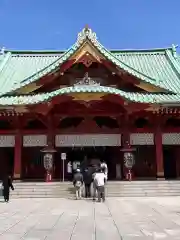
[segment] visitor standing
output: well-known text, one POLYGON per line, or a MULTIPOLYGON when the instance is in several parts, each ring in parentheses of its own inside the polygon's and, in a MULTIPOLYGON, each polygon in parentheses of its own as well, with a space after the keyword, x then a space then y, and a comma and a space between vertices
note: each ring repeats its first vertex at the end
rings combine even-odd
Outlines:
POLYGON ((2 184, 3 190, 4 201, 7 202, 9 202, 9 199, 10 187, 13 191, 14 189, 12 182, 11 176, 7 176, 9 175, 5 176, 4 176, 2 184))
POLYGON ((104 173, 102 168, 100 168, 97 173, 96 173, 94 178, 94 182, 97 187, 98 195, 98 201, 101 202, 101 198, 104 202, 105 200, 105 189, 106 175, 104 173))
POLYGON ((92 173, 93 187, 93 201, 97 200, 96 199, 97 193, 97 183, 95 179, 96 173, 98 172, 99 168, 95 167, 97 168, 94 167, 93 169, 94 169, 92 173))
POLYGON ((80 171, 80 169, 77 169, 75 175, 74 174, 73 184, 75 188, 76 199, 81 199, 82 195, 83 178, 83 176, 80 171))
POLYGON ((92 180, 92 176, 91 172, 89 168, 86 168, 84 171, 83 178, 85 186, 85 198, 89 198, 91 195, 91 191, 90 191, 92 180))
POLYGON ((100 166, 100 167, 104 173, 106 177, 106 182, 108 178, 108 168, 106 162, 103 160, 102 159, 100 166))
POLYGON ((72 164, 70 160, 67 164, 67 170, 68 176, 68 180, 72 181, 72 164))

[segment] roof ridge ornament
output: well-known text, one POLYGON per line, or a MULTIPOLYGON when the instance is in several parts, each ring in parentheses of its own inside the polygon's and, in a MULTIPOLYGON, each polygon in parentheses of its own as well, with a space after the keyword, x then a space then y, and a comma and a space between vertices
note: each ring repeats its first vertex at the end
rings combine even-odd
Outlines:
POLYGON ((78 33, 77 41, 78 43, 82 43, 84 40, 89 39, 94 42, 97 41, 97 37, 95 32, 93 32, 91 28, 90 29, 88 25, 86 25, 81 32, 78 33))
POLYGON ((2 47, 0 50, 0 55, 4 55, 5 51, 5 47, 2 47))
POLYGON ((176 49, 178 46, 179 45, 172 44, 172 53, 175 58, 177 57, 177 53, 176 49))

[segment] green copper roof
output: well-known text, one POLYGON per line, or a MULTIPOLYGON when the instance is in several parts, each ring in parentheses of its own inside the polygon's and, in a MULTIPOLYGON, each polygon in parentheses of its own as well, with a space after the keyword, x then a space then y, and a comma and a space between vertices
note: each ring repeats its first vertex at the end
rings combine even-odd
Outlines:
POLYGON ((165 89, 169 89, 173 92, 180 92, 180 63, 174 57, 171 50, 167 49, 168 50, 161 50, 151 51, 133 52, 129 52, 115 53, 116 57, 117 57, 128 65, 137 70, 145 75, 150 77, 151 79, 152 80, 148 82, 153 83, 152 79, 154 79, 154 84, 152 85, 160 86, 165 89), (176 64, 178 65, 178 69, 175 68, 176 64))
POLYGON ((45 102, 50 100, 54 97, 60 95, 74 93, 105 93, 117 95, 124 98, 125 99, 133 102, 148 103, 159 103, 163 104, 167 103, 168 104, 175 103, 180 103, 180 94, 176 95, 177 94, 154 94, 144 93, 146 94, 140 93, 133 93, 127 92, 129 93, 116 89, 117 88, 98 86, 73 86, 75 87, 70 87, 59 89, 55 91, 48 93, 39 94, 33 95, 13 96, 1 97, 0 100, 0 105, 10 105, 30 105, 45 102))
POLYGON ((21 52, 13 51, 6 51, 3 56, 1 54, 0 63, 0 95, 4 95, 20 88, 30 83, 35 81, 54 70, 67 60, 71 56, 73 55, 75 51, 79 49, 86 40, 89 40, 98 50, 102 54, 109 60, 113 62, 116 66, 122 69, 143 81, 170 91, 176 93, 180 93, 180 62, 175 52, 174 47, 165 49, 153 50, 141 50, 137 51, 133 50, 113 51, 108 51, 98 40, 95 33, 90 29, 85 28, 78 35, 77 41, 75 43, 69 50, 63 52, 61 51, 33 51, 19 51, 21 52))
POLYGON ((18 88, 22 85, 27 85, 23 83, 27 78, 28 80, 31 75, 31 77, 35 75, 43 69, 50 65, 59 58, 61 54, 23 54, 25 53, 20 54, 16 54, 10 53, 9 52, 5 54, 4 59, 0 66, 0 95, 4 94, 18 88), (4 65, 1 71, 1 68, 2 64, 4 64, 4 65), (6 64, 3 63, 6 61, 6 64))

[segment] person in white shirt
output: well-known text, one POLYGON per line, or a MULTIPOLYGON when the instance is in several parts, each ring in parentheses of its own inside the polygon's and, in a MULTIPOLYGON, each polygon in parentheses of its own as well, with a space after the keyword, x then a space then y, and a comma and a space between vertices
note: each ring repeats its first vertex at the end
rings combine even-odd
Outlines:
POLYGON ((104 202, 105 200, 105 189, 106 175, 104 173, 102 168, 100 168, 98 172, 95 174, 94 179, 94 183, 97 187, 98 195, 98 201, 101 202, 101 198, 104 202))
POLYGON ((97 185, 95 179, 95 177, 98 171, 97 167, 96 169, 93 170, 95 170, 92 175, 93 185, 93 201, 97 200, 96 199, 97 191, 97 185))
POLYGON ((106 162, 103 160, 102 159, 100 166, 104 173, 106 177, 106 181, 108 178, 108 168, 106 162))
POLYGON ((70 160, 67 164, 67 167, 68 179, 69 180, 71 181, 73 176, 72 171, 72 164, 70 160))

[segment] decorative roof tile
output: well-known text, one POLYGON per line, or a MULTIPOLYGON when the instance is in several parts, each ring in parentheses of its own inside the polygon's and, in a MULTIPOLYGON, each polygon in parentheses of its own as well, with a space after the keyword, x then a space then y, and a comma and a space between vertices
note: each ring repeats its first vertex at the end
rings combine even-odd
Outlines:
POLYGON ((10 91, 19 88, 22 84, 26 85, 25 80, 30 76, 34 76, 35 74, 51 64, 54 63, 55 60, 59 59, 59 55, 57 54, 10 54, 9 52, 5 54, 4 59, 1 65, 0 66, 0 95, 5 94, 10 91), (9 56, 8 60, 5 65, 4 63, 6 60, 7 56, 9 56))
POLYGON ((54 97, 65 94, 82 92, 83 93, 104 93, 117 95, 126 99, 129 101, 133 102, 146 103, 153 104, 151 103, 163 104, 167 104, 180 103, 180 94, 164 94, 142 93, 136 93, 126 92, 111 87, 99 86, 80 86, 77 85, 75 86, 59 89, 55 91, 47 93, 32 95, 15 96, 11 96, 1 97, 0 100, 0 105, 6 106, 19 105, 31 105, 39 103, 41 103, 49 101, 54 97))
POLYGON ((20 52, 19 54, 16 52, 12 52, 4 54, 4 60, 0 62, 0 95, 5 95, 26 85, 37 80, 57 68, 69 58, 77 49, 81 47, 84 42, 88 40, 109 60, 113 62, 116 66, 135 76, 141 80, 169 91, 176 93, 180 92, 180 62, 176 53, 174 56, 174 48, 151 51, 117 51, 119 52, 109 51, 99 42, 95 33, 89 28, 84 28, 78 35, 77 41, 75 43, 68 51, 54 53, 56 52, 51 51, 43 53, 44 52, 32 52, 28 51, 27 53, 20 52))
POLYGON ((154 80, 154 85, 158 86, 157 85, 162 87, 162 88, 171 90, 173 92, 180 92, 180 75, 179 77, 180 69, 179 72, 178 72, 174 69, 174 65, 177 64, 180 68, 180 64, 174 58, 171 51, 169 50, 162 50, 153 52, 152 51, 132 52, 114 53, 120 60, 124 62, 128 65, 154 80))

